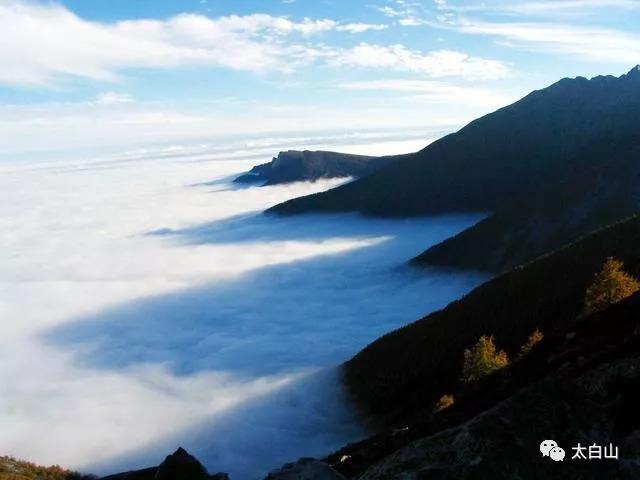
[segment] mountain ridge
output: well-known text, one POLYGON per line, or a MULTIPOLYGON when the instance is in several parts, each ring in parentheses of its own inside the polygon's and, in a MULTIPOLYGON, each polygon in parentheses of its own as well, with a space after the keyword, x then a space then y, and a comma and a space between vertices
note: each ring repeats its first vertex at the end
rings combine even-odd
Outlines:
POLYGON ((364 177, 397 160, 401 156, 384 156, 378 157, 365 155, 347 154, 328 151, 290 150, 282 151, 270 162, 254 166, 248 173, 241 175, 233 181, 237 183, 256 183, 261 182, 265 185, 274 185, 299 181, 313 181, 323 178, 364 177))
POLYGON ((572 168, 575 156, 589 139, 599 138, 614 130, 630 130, 640 115, 640 77, 635 66, 630 72, 619 77, 599 76, 589 80, 583 77, 562 79, 546 88, 534 91, 513 104, 474 120, 457 132, 446 136, 367 177, 325 192, 288 201, 271 208, 268 213, 289 214, 317 212, 354 211, 373 216, 418 216, 467 211, 494 211, 514 198, 524 196, 572 168))
POLYGON ((457 235, 431 247, 410 262, 415 265, 443 266, 487 271, 497 273, 504 271, 568 244, 580 237, 598 229, 628 217, 640 211, 640 162, 640 134, 635 134, 626 138, 592 143, 584 153, 584 165, 562 178, 523 199, 519 199, 457 235), (604 157, 608 160, 604 163, 599 160, 604 157))

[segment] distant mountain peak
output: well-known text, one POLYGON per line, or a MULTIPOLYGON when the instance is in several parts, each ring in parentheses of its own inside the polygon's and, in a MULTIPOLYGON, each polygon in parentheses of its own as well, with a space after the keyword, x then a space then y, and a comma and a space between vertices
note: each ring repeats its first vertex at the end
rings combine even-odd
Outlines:
POLYGON ((640 76, 640 64, 639 64, 635 66, 628 72, 628 74, 626 75, 633 76, 640 76))

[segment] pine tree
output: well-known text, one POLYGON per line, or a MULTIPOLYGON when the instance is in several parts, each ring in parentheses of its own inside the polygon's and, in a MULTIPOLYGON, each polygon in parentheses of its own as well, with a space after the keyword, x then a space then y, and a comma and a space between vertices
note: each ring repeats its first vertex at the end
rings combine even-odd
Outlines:
POLYGON ((628 297, 636 292, 640 289, 640 282, 623 270, 623 262, 610 257, 605 262, 601 271, 596 274, 592 283, 588 288, 586 292, 584 305, 582 316, 587 316, 602 310, 628 297))
POLYGON ((495 345, 493 336, 482 336, 473 348, 464 350, 464 360, 462 376, 462 381, 467 382, 475 381, 487 375, 508 365, 509 361, 507 354, 503 351, 498 351, 495 345))

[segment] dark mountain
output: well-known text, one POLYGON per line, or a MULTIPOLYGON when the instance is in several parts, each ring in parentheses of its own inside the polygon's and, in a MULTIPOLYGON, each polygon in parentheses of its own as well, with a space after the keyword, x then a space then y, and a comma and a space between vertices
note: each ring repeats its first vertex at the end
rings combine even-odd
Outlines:
POLYGON ((398 156, 380 157, 365 156, 322 151, 305 151, 282 151, 271 162, 255 166, 247 173, 236 178, 234 182, 245 183, 262 182, 266 185, 270 185, 300 181, 313 181, 321 178, 356 177, 364 177, 397 160, 398 156))
POLYGON ((433 247, 414 259, 413 263, 419 265, 443 265, 467 269, 477 269, 497 272, 506 270, 564 245, 595 230, 640 212, 640 131, 628 137, 619 139, 614 133, 609 138, 592 143, 580 153, 581 167, 525 199, 515 201, 474 226, 433 247))
POLYGON ((440 139, 419 152, 409 155, 369 176, 329 191, 289 201, 274 207, 269 211, 282 214, 330 211, 358 211, 369 215, 392 216, 426 215, 466 211, 497 211, 519 198, 523 199, 559 178, 563 178, 580 167, 584 159, 581 154, 591 143, 615 134, 615 138, 625 138, 637 131, 637 120, 640 116, 640 69, 635 68, 622 77, 604 76, 592 78, 564 79, 543 90, 535 91, 517 102, 472 122, 458 132, 440 139))

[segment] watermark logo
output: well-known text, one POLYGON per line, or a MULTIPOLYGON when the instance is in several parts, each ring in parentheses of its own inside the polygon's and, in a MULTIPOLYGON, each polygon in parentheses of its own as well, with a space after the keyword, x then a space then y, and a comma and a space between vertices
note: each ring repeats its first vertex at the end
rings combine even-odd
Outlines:
MULTIPOLYGON (((619 459, 619 451, 618 447, 611 444, 603 446, 594 443, 589 446, 582 446, 579 442, 578 445, 572 448, 573 454, 570 458, 572 460, 598 460, 619 459)), ((540 445, 539 449, 543 457, 548 457, 552 460, 558 462, 564 461, 566 455, 564 449, 559 446, 554 440, 543 440, 540 445)))
POLYGON ((553 440, 544 440, 540 445, 540 451, 543 457, 548 457, 555 461, 563 461, 565 457, 565 451, 553 440))
POLYGON ((619 452, 618 447, 611 444, 603 446, 595 444, 595 443, 587 447, 578 443, 577 447, 572 447, 574 453, 571 459, 574 460, 584 460, 619 459, 619 452))

